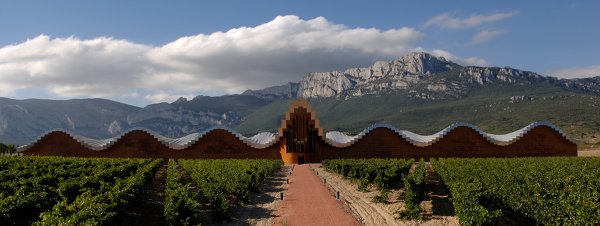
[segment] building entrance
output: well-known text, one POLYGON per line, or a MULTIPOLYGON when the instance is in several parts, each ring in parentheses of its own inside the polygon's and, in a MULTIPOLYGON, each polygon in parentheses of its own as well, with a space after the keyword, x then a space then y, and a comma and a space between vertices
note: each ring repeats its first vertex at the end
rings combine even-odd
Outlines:
POLYGON ((305 163, 304 156, 298 156, 297 163, 300 164, 304 164, 305 163))
POLYGON ((318 121, 311 111, 307 101, 300 101, 293 104, 290 109, 290 112, 286 114, 286 120, 284 120, 280 133, 283 137, 280 152, 285 163, 300 163, 319 161, 318 157, 316 156, 318 152, 317 149, 322 133, 318 126, 318 121))

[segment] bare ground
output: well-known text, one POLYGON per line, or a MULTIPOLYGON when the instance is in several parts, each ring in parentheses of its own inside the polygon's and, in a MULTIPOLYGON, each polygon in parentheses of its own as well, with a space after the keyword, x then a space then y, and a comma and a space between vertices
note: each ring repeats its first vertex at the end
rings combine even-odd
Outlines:
POLYGON ((154 225, 164 225, 164 219, 163 215, 165 194, 166 173, 167 169, 168 161, 163 161, 162 166, 155 172, 152 183, 146 188, 141 204, 127 211, 122 223, 122 225, 145 225, 149 226, 154 225))
MULTIPOLYGON (((210 211, 208 206, 203 206, 200 211, 202 216, 200 220, 202 225, 226 225, 235 226, 248 225, 269 226, 273 225, 273 222, 277 208, 280 202, 279 195, 287 186, 286 181, 287 177, 293 169, 291 165, 285 165, 272 176, 266 179, 259 187, 257 192, 250 192, 249 201, 238 206, 233 206, 229 211, 231 219, 230 223, 216 223, 212 221, 210 211)), ((197 185, 191 178, 183 168, 180 168, 183 178, 184 183, 191 183, 191 189, 196 189, 197 185)))
POLYGON ((426 173, 425 198, 422 204, 422 207, 424 211, 423 217, 425 221, 422 223, 429 225, 459 225, 458 217, 456 217, 454 209, 449 199, 449 192, 443 183, 434 171, 429 162, 426 162, 425 169, 426 173))
MULTIPOLYGON (((260 187, 258 192, 252 192, 249 198, 249 202, 233 208, 230 210, 231 218, 231 222, 224 224, 233 226, 244 225, 269 226, 273 225, 273 220, 274 220, 278 205, 280 201, 279 195, 284 189, 286 185, 286 180, 291 170, 291 166, 283 166, 281 170, 275 173, 275 175, 266 179, 260 187)), ((210 225, 224 225, 222 224, 211 224, 210 225)))
POLYGON ((596 157, 600 156, 600 149, 598 150, 588 150, 578 151, 578 156, 583 157, 596 157))
POLYGON ((388 204, 375 203, 371 200, 379 194, 375 187, 369 186, 366 192, 360 192, 356 183, 350 181, 337 174, 330 173, 323 169, 320 164, 312 164, 313 169, 318 173, 318 175, 326 180, 327 186, 332 192, 332 195, 339 191, 340 193, 340 198, 352 212, 357 219, 361 220, 364 225, 442 225, 459 225, 458 220, 451 209, 451 206, 447 200, 447 191, 443 190, 443 185, 437 181, 433 187, 428 185, 426 190, 427 194, 426 200, 422 204, 424 211, 422 221, 404 221, 395 218, 396 212, 404 208, 403 199, 403 190, 400 188, 390 190, 388 204))

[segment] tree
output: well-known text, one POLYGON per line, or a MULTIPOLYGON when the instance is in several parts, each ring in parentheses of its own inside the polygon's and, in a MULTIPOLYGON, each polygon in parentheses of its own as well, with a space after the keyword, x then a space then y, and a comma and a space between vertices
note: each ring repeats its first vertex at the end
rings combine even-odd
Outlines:
POLYGON ((0 155, 5 155, 6 151, 7 151, 7 146, 5 144, 1 143, 0 144, 0 155))
POLYGON ((11 144, 10 144, 7 146, 7 150, 10 155, 12 155, 16 154, 16 149, 15 145, 11 144))
POLYGON ((16 149, 15 145, 11 144, 7 145, 2 143, 0 143, 0 155, 12 155, 16 153, 16 149))

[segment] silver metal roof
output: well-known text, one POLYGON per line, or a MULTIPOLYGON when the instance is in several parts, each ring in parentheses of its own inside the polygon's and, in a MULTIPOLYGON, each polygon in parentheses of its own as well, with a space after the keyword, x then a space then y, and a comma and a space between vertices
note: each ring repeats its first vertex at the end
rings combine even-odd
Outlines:
POLYGON ((54 129, 43 134, 29 144, 18 147, 18 151, 25 151, 32 147, 47 135, 53 132, 64 132, 86 148, 97 151, 105 150, 114 144, 124 136, 129 133, 135 131, 143 131, 155 138, 161 143, 170 148, 176 150, 181 150, 190 147, 205 135, 214 130, 220 129, 225 130, 233 135, 246 144, 254 148, 265 148, 273 145, 276 141, 276 134, 268 132, 262 132, 250 137, 246 137, 239 133, 228 128, 220 126, 216 126, 199 133, 194 133, 178 138, 169 138, 144 128, 134 128, 123 133, 118 136, 106 139, 94 139, 72 133, 72 132, 61 129, 54 129))
MULTIPOLYGON (((501 135, 486 133, 477 127, 471 124, 463 122, 457 122, 432 135, 421 135, 405 130, 400 130, 388 124, 374 124, 365 129, 358 134, 353 136, 337 131, 331 131, 326 133, 325 138, 325 142, 335 147, 347 147, 357 142, 373 130, 379 128, 385 128, 391 130, 411 144, 419 147, 423 147, 431 145, 441 139, 451 131, 459 127, 467 127, 472 129, 489 141, 497 145, 506 146, 518 140, 531 130, 539 126, 546 126, 553 129, 568 140, 568 136, 558 127, 548 122, 540 121, 530 124, 516 131, 501 135)), ((246 144, 251 147, 260 149, 268 147, 274 144, 278 138, 277 134, 269 132, 262 132, 250 137, 246 137, 239 133, 226 127, 220 126, 216 126, 199 133, 194 133, 178 138, 170 138, 163 136, 144 128, 135 128, 123 133, 118 136, 106 139, 94 139, 72 133, 62 129, 58 129, 52 130, 43 134, 29 144, 18 147, 18 151, 24 151, 29 149, 50 133, 57 131, 66 133, 79 143, 92 150, 99 151, 107 149, 127 134, 133 131, 143 131, 149 134, 155 138, 160 142, 171 149, 178 150, 186 149, 194 144, 205 135, 214 130, 221 129, 230 133, 246 144)))
POLYGON ((484 132, 477 127, 471 124, 463 122, 457 122, 432 135, 421 135, 405 130, 400 130, 388 124, 375 124, 365 129, 355 136, 351 136, 338 131, 333 131, 327 132, 325 141, 329 144, 335 147, 347 147, 355 143, 361 139, 367 134, 373 130, 379 128, 387 128, 406 140, 408 142, 419 147, 425 147, 433 144, 442 138, 451 131, 459 127, 467 127, 472 129, 489 141, 497 145, 505 146, 515 142, 531 130, 539 126, 546 126, 552 128, 562 136, 568 139, 565 133, 558 127, 548 122, 540 121, 530 124, 516 131, 510 133, 499 135, 484 132))

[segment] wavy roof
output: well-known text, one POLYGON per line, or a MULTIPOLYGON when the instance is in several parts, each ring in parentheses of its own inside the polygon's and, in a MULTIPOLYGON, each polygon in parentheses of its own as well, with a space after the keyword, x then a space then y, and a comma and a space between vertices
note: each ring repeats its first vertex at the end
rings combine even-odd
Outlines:
MULTIPOLYGON (((365 129, 355 136, 351 136, 338 131, 331 131, 326 133, 324 137, 324 141, 332 146, 340 148, 350 146, 360 140, 374 130, 380 128, 385 128, 390 130, 411 144, 420 147, 425 147, 434 144, 453 130, 459 127, 467 127, 472 129, 489 141, 494 144, 502 146, 510 145, 518 140, 534 128, 541 126, 545 126, 554 130, 567 140, 568 138, 565 133, 558 127, 548 122, 541 121, 532 123, 520 129, 513 132, 501 135, 486 133, 477 127, 471 124, 463 122, 457 122, 432 135, 421 135, 405 130, 400 130, 388 124, 375 124, 365 129)), ((135 131, 142 131, 147 133, 169 148, 176 150, 180 150, 188 148, 197 142, 205 135, 215 130, 224 130, 230 133, 249 146, 255 148, 260 149, 268 147, 277 142, 281 137, 274 133, 268 132, 262 132, 250 137, 246 137, 237 132, 225 127, 217 126, 206 130, 200 133, 194 133, 178 138, 170 138, 166 137, 144 128, 134 128, 115 137, 106 139, 94 139, 79 135, 60 129, 53 130, 45 133, 29 144, 19 147, 17 151, 25 151, 31 148, 49 134, 53 132, 63 132, 85 147, 92 150, 99 151, 104 150, 110 147, 129 133, 135 131)))
POLYGON ((365 129, 358 134, 354 136, 347 135, 338 131, 327 132, 325 142, 335 147, 347 147, 357 142, 372 131, 378 128, 385 128, 391 130, 411 144, 420 147, 425 147, 433 144, 443 138, 446 134, 459 127, 467 127, 474 130, 483 137, 492 143, 497 145, 504 146, 509 145, 517 141, 531 130, 540 126, 546 126, 553 129, 563 137, 568 139, 565 133, 558 127, 548 122, 539 121, 530 124, 520 129, 510 133, 500 135, 483 132, 481 129, 471 124, 463 122, 457 122, 432 135, 421 135, 405 130, 400 130, 388 124, 375 124, 365 129))
POLYGON ((277 141, 276 134, 268 132, 262 132, 250 137, 246 137, 239 133, 226 127, 216 126, 199 133, 194 133, 178 138, 169 138, 147 129, 143 128, 134 128, 115 137, 104 139, 94 139, 72 133, 72 132, 61 129, 55 129, 43 134, 29 144, 18 147, 18 151, 25 151, 29 149, 39 142, 45 137, 51 133, 56 132, 62 132, 70 136, 77 142, 89 149, 96 151, 104 150, 110 147, 129 133, 136 131, 142 131, 150 135, 159 141, 159 142, 168 147, 175 150, 180 150, 185 149, 193 145, 205 135, 215 130, 224 130, 230 133, 246 144, 251 147, 260 149, 268 147, 272 145, 277 141))

